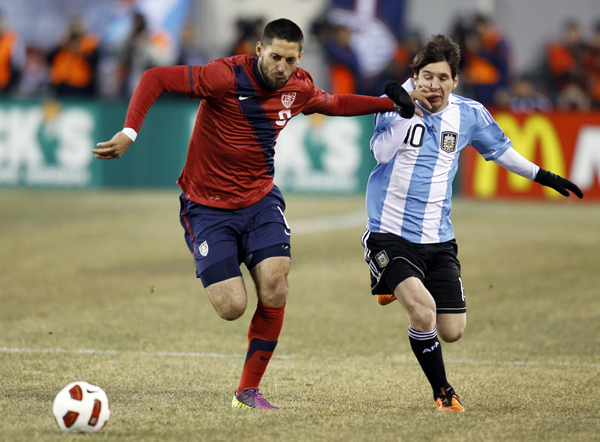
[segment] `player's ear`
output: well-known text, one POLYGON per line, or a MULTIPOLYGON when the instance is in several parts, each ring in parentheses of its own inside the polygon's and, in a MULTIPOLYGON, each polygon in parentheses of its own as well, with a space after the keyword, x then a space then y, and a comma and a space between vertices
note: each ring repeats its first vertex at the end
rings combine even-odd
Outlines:
POLYGON ((303 55, 303 51, 302 50, 299 54, 298 59, 298 63, 299 63, 303 55))
POLYGON ((458 73, 454 79, 453 84, 452 90, 453 89, 455 89, 457 87, 459 78, 458 73))
POLYGON ((255 48, 257 57, 260 57, 263 49, 263 46, 261 41, 258 41, 256 44, 256 48, 255 48))

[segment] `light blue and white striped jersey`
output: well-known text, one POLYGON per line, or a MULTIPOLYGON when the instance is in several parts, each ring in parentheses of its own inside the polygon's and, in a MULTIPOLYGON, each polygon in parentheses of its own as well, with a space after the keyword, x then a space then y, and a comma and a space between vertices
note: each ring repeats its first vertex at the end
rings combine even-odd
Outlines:
MULTIPOLYGON (((440 112, 431 114, 424 110, 422 118, 415 114, 411 119, 404 119, 395 112, 375 114, 375 131, 370 144, 371 150, 378 162, 369 178, 366 195, 366 205, 368 217, 367 231, 375 232, 394 233, 413 243, 436 243, 448 241, 454 238, 454 232, 450 217, 452 189, 452 183, 457 171, 460 151, 470 144, 487 160, 495 160, 513 145, 482 104, 451 93, 447 106, 440 112)), ((402 86, 410 92, 414 87, 412 78, 402 86)))

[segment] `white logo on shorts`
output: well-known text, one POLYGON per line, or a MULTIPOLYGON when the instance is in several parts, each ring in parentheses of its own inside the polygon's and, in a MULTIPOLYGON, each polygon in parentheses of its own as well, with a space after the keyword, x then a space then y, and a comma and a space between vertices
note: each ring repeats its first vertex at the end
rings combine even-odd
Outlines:
POLYGON ((209 247, 206 240, 199 246, 199 253, 203 256, 207 256, 207 255, 209 251, 209 247))

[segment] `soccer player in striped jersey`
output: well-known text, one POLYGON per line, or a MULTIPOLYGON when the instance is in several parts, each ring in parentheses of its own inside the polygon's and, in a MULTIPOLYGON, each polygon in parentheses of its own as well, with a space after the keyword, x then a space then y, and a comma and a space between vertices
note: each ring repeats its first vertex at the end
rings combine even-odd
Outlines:
POLYGON ((387 82, 383 91, 395 101, 414 100, 417 112, 380 113, 375 116, 375 131, 371 141, 371 150, 378 163, 370 175, 366 195, 368 222, 362 241, 371 273, 371 289, 381 305, 386 305, 397 299, 408 315, 410 324, 408 332, 411 347, 433 389, 437 410, 458 412, 465 410, 457 395, 447 380, 439 338, 446 342, 454 342, 460 339, 466 326, 466 305, 454 232, 450 218, 452 183, 457 171, 460 151, 469 144, 487 160, 493 161, 512 172, 552 188, 568 197, 570 190, 580 198, 584 195, 575 184, 541 168, 520 155, 486 109, 478 102, 451 93, 458 83, 459 49, 457 44, 444 35, 434 35, 413 61, 414 76, 402 85, 395 82, 387 82))
POLYGON ((180 66, 153 68, 145 72, 130 101, 124 127, 110 141, 99 143, 93 153, 102 160, 121 157, 136 138, 148 110, 163 91, 184 93, 202 99, 189 145, 186 162, 178 182, 182 190, 180 198, 180 218, 187 244, 194 257, 197 277, 201 279, 212 305, 223 319, 235 320, 245 312, 248 301, 240 266, 244 261, 256 286, 258 303, 249 328, 247 353, 239 385, 233 396, 232 406, 238 408, 275 409, 259 392, 259 384, 275 349, 282 326, 288 290, 287 276, 290 269, 290 229, 284 217, 285 203, 282 194, 274 184, 274 149, 277 137, 289 120, 300 113, 350 116, 392 111, 399 108, 390 98, 353 95, 331 95, 316 87, 309 73, 297 67, 302 57, 303 35, 299 27, 286 18, 268 22, 256 47, 257 56, 242 55, 216 60, 203 66, 180 66))

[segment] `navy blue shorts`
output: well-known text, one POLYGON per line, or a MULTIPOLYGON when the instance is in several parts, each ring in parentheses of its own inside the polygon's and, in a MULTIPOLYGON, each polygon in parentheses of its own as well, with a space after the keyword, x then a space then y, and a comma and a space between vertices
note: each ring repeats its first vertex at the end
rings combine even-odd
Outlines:
POLYGON ((201 205, 189 200, 182 194, 180 198, 180 220, 185 232, 185 241, 194 257, 197 277, 201 279, 205 287, 215 283, 241 275, 240 265, 243 261, 249 270, 253 269, 258 263, 267 258, 275 256, 290 256, 290 238, 291 232, 284 215, 285 203, 279 188, 275 187, 267 195, 253 205, 243 209, 220 209, 201 205))

